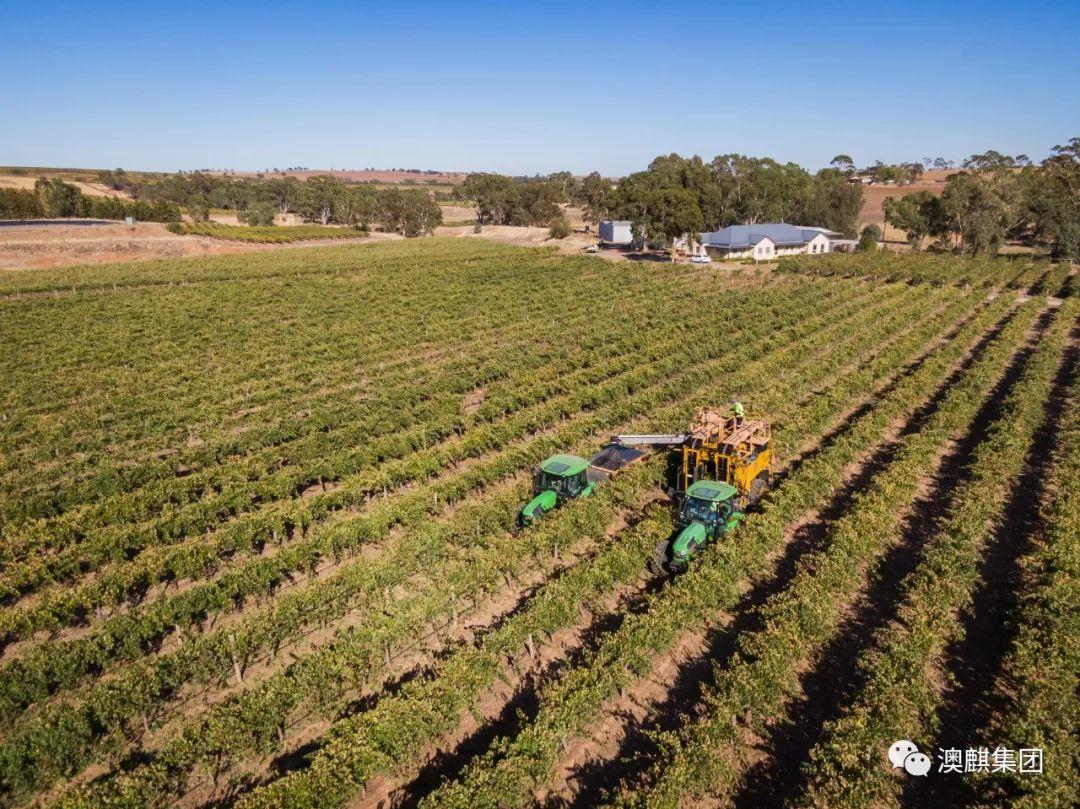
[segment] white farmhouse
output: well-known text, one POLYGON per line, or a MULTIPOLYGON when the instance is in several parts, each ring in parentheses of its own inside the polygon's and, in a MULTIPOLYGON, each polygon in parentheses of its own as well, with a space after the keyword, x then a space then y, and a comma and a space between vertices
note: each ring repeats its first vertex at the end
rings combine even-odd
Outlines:
POLYGON ((822 254, 830 252, 830 238, 841 235, 821 227, 798 226, 781 223, 767 223, 752 225, 734 225, 715 231, 701 234, 701 242, 707 253, 718 258, 751 258, 757 260, 771 260, 779 256, 801 253, 822 254))

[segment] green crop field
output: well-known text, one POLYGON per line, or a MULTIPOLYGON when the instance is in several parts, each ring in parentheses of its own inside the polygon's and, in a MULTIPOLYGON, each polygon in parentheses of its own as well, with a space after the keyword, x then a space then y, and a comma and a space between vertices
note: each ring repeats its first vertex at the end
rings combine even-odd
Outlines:
POLYGON ((169 230, 180 235, 199 235, 226 240, 257 243, 284 243, 307 240, 319 240, 349 238, 356 238, 366 235, 357 228, 333 227, 309 224, 303 225, 263 226, 231 225, 209 222, 170 223, 169 230))
POLYGON ((732 806, 1077 805, 1080 496, 1080 303, 1067 265, 1030 261, 860 255, 784 260, 776 272, 733 266, 611 262, 467 239, 420 239, 203 258, 0 273, 0 805, 320 807, 325 806, 732 806), (648 571, 652 548, 675 530, 660 453, 520 530, 536 464, 558 451, 590 456, 614 433, 682 432, 698 407, 736 398, 773 425, 772 487, 732 532, 701 550, 684 573, 660 579, 648 571), (903 738, 927 752, 971 746, 1043 749, 1045 770, 912 778, 888 765, 888 746, 903 738))

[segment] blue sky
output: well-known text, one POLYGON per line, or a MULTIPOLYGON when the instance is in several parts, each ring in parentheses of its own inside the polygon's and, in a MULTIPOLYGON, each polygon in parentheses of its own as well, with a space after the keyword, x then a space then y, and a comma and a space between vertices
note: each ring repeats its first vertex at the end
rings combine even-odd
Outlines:
POLYGON ((1039 2, 679 3, 244 3, 8 3, 0 5, 4 47, 0 51, 0 164, 177 170, 204 167, 251 169, 304 165, 320 168, 406 167, 533 174, 562 170, 616 175, 639 169, 658 153, 765 155, 819 169, 837 152, 851 153, 859 164, 942 156, 958 160, 989 147, 1042 159, 1052 145, 1080 135, 1080 1, 1039 2))

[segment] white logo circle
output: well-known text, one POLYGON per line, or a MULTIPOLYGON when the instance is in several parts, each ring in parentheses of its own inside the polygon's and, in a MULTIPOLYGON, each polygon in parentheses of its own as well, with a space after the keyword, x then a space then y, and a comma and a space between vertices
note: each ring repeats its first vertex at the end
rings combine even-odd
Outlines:
POLYGON ((919 752, 917 746, 912 742, 908 740, 898 740, 892 744, 888 752, 888 757, 894 769, 904 767, 904 761, 910 754, 919 752))
POLYGON ((926 755, 917 751, 908 755, 905 759, 903 765, 905 770, 912 776, 926 776, 931 768, 931 759, 926 755))

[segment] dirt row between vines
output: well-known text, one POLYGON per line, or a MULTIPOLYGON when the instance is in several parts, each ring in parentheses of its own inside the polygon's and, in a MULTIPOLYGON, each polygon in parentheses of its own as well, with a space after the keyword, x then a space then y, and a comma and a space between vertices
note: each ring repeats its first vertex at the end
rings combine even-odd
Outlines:
POLYGON ((855 668, 856 660, 868 647, 872 647, 879 632, 887 626, 902 598, 904 580, 920 561, 923 546, 937 528, 938 521, 947 510, 978 445, 985 439, 989 427, 1000 415, 1004 400, 1024 369, 1037 341, 1050 325, 1048 310, 1027 334, 1002 377, 988 395, 967 434, 951 442, 934 475, 920 482, 919 495, 910 505, 899 534, 883 555, 876 561, 861 593, 855 598, 838 634, 801 678, 801 693, 788 705, 788 720, 775 723, 761 747, 765 758, 747 772, 743 789, 735 798, 736 805, 751 806, 778 800, 784 795, 797 794, 803 783, 803 772, 791 763, 804 761, 821 736, 825 723, 837 716, 842 706, 862 685, 855 668))
MULTIPOLYGON (((958 642, 948 648, 941 675, 942 701, 936 719, 947 732, 940 746, 966 747, 973 740, 989 744, 1007 706, 1000 684, 1004 660, 1013 642, 1016 623, 1010 619, 1018 592, 1024 585, 1020 561, 1030 550, 1033 538, 1040 533, 1042 509, 1053 494, 1047 490, 1048 475, 1060 443, 1062 421, 1070 391, 1080 373, 1080 325, 1075 326, 1044 410, 1043 422, 1028 452, 1022 476, 1011 485, 1002 520, 993 533, 981 566, 971 609, 958 617, 964 629, 958 642)), ((952 782, 957 779, 936 779, 934 784, 909 784, 904 799, 938 805, 969 804, 977 798, 974 784, 952 782)))

